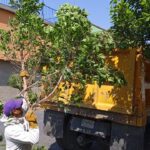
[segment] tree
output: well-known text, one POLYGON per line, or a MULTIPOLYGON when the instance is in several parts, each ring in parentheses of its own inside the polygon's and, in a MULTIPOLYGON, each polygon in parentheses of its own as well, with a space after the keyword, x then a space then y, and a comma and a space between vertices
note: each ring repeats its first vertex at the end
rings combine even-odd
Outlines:
POLYGON ((117 70, 110 67, 105 63, 105 54, 110 54, 114 47, 114 43, 111 37, 105 30, 99 33, 92 33, 91 24, 87 18, 87 14, 85 10, 81 10, 79 7, 68 5, 70 4, 63 4, 56 13, 58 20, 53 27, 47 26, 48 39, 50 39, 51 45, 51 50, 45 51, 46 53, 43 57, 51 61, 45 61, 48 67, 47 74, 57 72, 59 76, 55 76, 56 79, 51 80, 51 86, 56 85, 56 81, 61 78, 63 82, 63 87, 68 88, 73 86, 74 91, 70 100, 74 103, 79 102, 83 99, 82 96, 87 84, 97 82, 99 86, 103 83, 108 82, 112 84, 121 85, 125 83, 124 77, 123 77, 122 73, 117 70), (75 83, 74 87, 72 83, 75 83), (79 84, 80 86, 75 87, 79 84), (76 90, 79 92, 75 92, 76 90))
POLYGON ((44 22, 39 16, 39 10, 42 8, 43 4, 40 4, 38 0, 20 0, 13 2, 13 6, 17 7, 16 17, 10 21, 10 31, 0 31, 0 44, 6 55, 16 58, 18 51, 20 56, 18 61, 21 62, 21 70, 28 70, 30 77, 23 76, 23 86, 24 91, 30 87, 34 84, 37 73, 42 74, 43 78, 40 78, 40 83, 44 83, 46 92, 46 97, 40 101, 42 101, 52 97, 55 95, 59 88, 60 83, 62 83, 63 88, 69 88, 72 86, 74 90, 78 89, 78 93, 73 93, 71 98, 71 102, 76 103, 81 102, 83 94, 87 84, 97 82, 99 86, 104 83, 108 82, 112 84, 120 85, 125 84, 125 80, 121 72, 115 69, 108 66, 105 62, 105 54, 110 54, 114 45, 114 43, 112 39, 106 31, 103 31, 99 33, 92 33, 91 24, 87 18, 87 14, 85 10, 78 7, 67 4, 62 5, 57 12, 57 16, 58 20, 53 26, 44 24, 44 22), (75 83, 74 87, 72 83, 75 83))
MULTIPOLYGON (((14 60, 18 62, 20 62, 20 70, 22 71, 23 83, 23 87, 24 91, 26 89, 28 85, 26 84, 30 84, 32 83, 27 83, 28 81, 32 82, 32 78, 36 71, 37 66, 40 60, 39 56, 38 55, 42 49, 42 45, 46 44, 41 40, 44 35, 43 32, 44 22, 39 16, 39 12, 43 5, 42 3, 39 3, 39 0, 29 0, 31 1, 25 0, 21 0, 19 1, 11 1, 11 3, 17 10, 14 18, 12 18, 9 22, 10 29, 8 31, 0 30, 0 48, 9 59, 10 60, 14 60), (30 73, 30 79, 27 81, 28 73, 29 71, 30 73), (30 68, 31 65, 35 67, 30 68), (38 57, 39 59, 36 58, 38 57)), ((27 97, 27 93, 25 91, 25 97, 27 97)))
POLYGON ((146 58, 150 58, 150 31, 150 1, 148 0, 111 0, 111 16, 113 25, 111 29, 112 29, 114 33, 114 37, 117 45, 115 46, 123 48, 132 47, 141 47, 146 58))

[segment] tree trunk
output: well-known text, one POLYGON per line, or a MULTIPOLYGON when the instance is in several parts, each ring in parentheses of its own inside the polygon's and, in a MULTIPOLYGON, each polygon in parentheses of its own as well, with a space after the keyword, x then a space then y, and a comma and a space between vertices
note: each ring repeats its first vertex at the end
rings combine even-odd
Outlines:
MULTIPOLYGON (((23 83, 23 88, 24 92, 23 95, 27 102, 28 105, 29 103, 29 99, 27 91, 26 92, 27 86, 27 80, 26 76, 24 76, 22 77, 23 83)), ((23 51, 21 51, 21 69, 22 71, 27 69, 25 69, 25 65, 24 58, 23 51)))

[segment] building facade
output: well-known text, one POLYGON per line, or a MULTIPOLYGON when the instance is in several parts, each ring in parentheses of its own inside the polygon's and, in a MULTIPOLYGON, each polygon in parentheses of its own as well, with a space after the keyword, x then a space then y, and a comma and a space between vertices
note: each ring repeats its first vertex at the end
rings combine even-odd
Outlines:
MULTIPOLYGON (((17 71, 17 70, 14 64, 13 64, 9 61, 7 59, 1 52, 0 54, 0 101, 4 101, 17 95, 18 91, 19 93, 18 89, 13 88, 9 86, 8 85, 8 80, 11 74, 16 73, 17 71)), ((0 4, 0 29, 8 30, 9 29, 8 22, 10 18, 12 18, 15 14, 15 10, 5 5, 0 4)))

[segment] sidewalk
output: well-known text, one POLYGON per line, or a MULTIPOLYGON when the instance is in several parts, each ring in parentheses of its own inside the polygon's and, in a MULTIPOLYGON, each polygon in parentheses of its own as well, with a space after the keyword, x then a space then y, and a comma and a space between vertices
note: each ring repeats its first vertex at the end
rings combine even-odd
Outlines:
POLYGON ((0 142, 0 150, 6 150, 5 147, 5 143, 4 142, 0 142))

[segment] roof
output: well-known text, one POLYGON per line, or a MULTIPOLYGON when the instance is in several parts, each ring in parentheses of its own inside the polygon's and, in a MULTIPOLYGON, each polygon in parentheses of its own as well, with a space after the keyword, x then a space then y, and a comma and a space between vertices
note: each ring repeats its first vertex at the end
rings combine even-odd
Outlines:
MULTIPOLYGON (((39 14, 42 19, 44 20, 45 24, 54 24, 56 20, 55 14, 56 10, 46 5, 45 4, 41 10, 40 9, 40 14, 39 14)), ((9 5, 5 4, 2 4, 4 3, 0 2, 0 8, 8 11, 15 14, 17 9, 18 8, 13 7, 8 4, 9 5)))
POLYGON ((17 12, 15 11, 17 10, 7 5, 3 4, 0 3, 0 8, 8 11, 13 13, 17 12))
POLYGON ((106 30, 94 24, 92 24, 92 32, 99 32, 104 31, 106 30))

